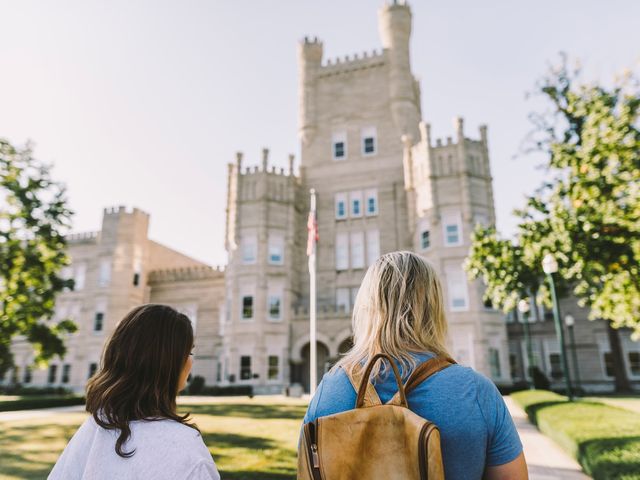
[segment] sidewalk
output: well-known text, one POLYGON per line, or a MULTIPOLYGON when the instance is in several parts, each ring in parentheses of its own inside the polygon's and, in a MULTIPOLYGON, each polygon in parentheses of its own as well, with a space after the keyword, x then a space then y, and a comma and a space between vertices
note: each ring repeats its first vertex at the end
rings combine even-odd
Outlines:
POLYGON ((509 397, 505 395, 504 400, 512 416, 524 447, 524 453, 528 466, 530 480, 553 480, 557 479, 568 480, 587 480, 592 478, 583 473, 579 464, 550 439, 542 434, 529 422, 524 410, 509 397))
POLYGON ((58 407, 43 409, 21 410, 4 412, 0 412, 0 422, 5 421, 17 421, 49 416, 53 413, 72 412, 82 412, 86 409, 84 405, 79 405, 75 406, 58 407))

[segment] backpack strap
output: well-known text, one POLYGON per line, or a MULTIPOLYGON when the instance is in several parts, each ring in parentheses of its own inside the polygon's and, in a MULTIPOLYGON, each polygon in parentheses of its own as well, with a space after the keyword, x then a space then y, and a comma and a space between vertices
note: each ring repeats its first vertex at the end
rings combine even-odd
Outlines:
MULTIPOLYGON (((404 391, 405 397, 413 390, 432 375, 456 363, 454 360, 449 357, 439 356, 430 359, 417 366, 404 384, 404 391)), ((398 391, 387 404, 398 405, 400 404, 400 391, 398 391)))
MULTIPOLYGON (((377 393, 373 384, 369 380, 368 383, 365 394, 364 399, 364 407, 368 407, 372 406, 381 405, 382 403, 377 393)), ((353 368, 350 372, 346 372, 349 379, 357 395, 363 378, 364 368, 358 368, 360 369, 353 368)))
POLYGON ((359 408, 378 405, 382 405, 374 387, 369 380, 371 372, 376 362, 382 359, 387 360, 392 368, 393 372, 398 388, 398 405, 403 406, 408 408, 401 377, 395 363, 388 354, 378 353, 371 358, 364 369, 364 373, 358 371, 354 377, 353 373, 347 372, 351 382, 357 393, 355 409, 359 408), (359 376, 360 384, 356 387, 358 378, 353 378, 359 376))

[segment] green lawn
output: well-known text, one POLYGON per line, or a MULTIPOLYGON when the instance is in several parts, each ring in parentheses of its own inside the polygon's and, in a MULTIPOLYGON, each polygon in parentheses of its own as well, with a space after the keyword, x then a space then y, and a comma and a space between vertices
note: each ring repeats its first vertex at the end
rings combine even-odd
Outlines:
POLYGON ((591 397, 587 397, 583 400, 599 402, 614 406, 632 411, 640 414, 640 394, 635 396, 613 396, 591 397))
POLYGON ((525 410, 531 419, 541 431, 553 439, 568 452, 576 458, 586 472, 596 480, 640 480, 640 415, 629 410, 586 399, 570 402, 564 397, 548 391, 521 391, 511 395, 525 410))
MULTIPOLYGON (((296 470, 296 447, 301 420, 306 409, 306 401, 280 397, 258 397, 251 399, 243 397, 205 398, 183 397, 179 399, 179 412, 192 411, 194 420, 200 428, 205 442, 213 456, 224 480, 240 479, 273 480, 295 479, 296 470)), ((85 413, 63 412, 44 417, 15 421, 0 421, 0 479, 7 480, 45 478, 73 433, 86 417, 85 413)))

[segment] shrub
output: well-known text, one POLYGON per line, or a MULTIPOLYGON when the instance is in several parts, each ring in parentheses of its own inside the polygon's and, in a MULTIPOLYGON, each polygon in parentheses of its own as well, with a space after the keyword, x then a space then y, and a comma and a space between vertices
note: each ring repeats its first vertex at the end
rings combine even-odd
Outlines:
POLYGON ((188 389, 188 393, 191 395, 200 395, 203 390, 205 386, 205 379, 201 376, 196 376, 194 377, 189 385, 188 389))
POLYGON ((0 401, 0 411, 10 411, 49 408, 67 406, 83 405, 85 402, 85 398, 81 396, 57 396, 53 397, 41 396, 32 397, 22 398, 15 400, 0 401))
MULTIPOLYGON (((253 396, 253 387, 249 385, 234 385, 230 386, 205 386, 199 391, 198 395, 221 396, 253 396)), ((190 387, 184 395, 195 395, 190 387)))
POLYGON ((585 471, 596 480, 640 480, 640 415, 633 412, 596 402, 584 401, 569 402, 566 397, 547 391, 534 390, 515 393, 511 396, 524 408, 532 422, 544 433, 550 437, 577 459, 585 471))

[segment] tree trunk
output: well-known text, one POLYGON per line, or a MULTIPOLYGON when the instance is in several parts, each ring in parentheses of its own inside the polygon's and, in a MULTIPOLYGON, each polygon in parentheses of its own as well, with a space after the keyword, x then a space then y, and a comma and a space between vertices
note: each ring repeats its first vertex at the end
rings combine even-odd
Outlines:
POLYGON ((629 393, 633 391, 626 371, 621 343, 618 330, 612 326, 611 322, 606 321, 611 354, 615 381, 615 391, 619 393, 629 393))

